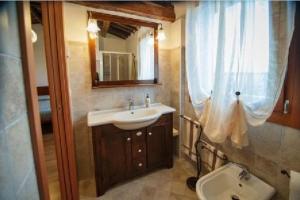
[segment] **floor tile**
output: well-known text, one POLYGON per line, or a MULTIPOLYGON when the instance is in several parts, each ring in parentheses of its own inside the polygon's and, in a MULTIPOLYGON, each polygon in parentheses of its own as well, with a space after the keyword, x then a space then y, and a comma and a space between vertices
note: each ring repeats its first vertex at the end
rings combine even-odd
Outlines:
POLYGON ((80 189, 80 199, 87 200, 120 200, 118 199, 127 200, 193 200, 197 199, 196 193, 190 190, 186 185, 186 179, 191 176, 196 174, 195 167, 189 162, 184 159, 174 159, 174 167, 170 169, 161 169, 141 177, 136 178, 125 183, 117 185, 109 190, 103 195, 97 198, 95 194, 95 181, 91 180, 80 181, 79 185, 80 189))

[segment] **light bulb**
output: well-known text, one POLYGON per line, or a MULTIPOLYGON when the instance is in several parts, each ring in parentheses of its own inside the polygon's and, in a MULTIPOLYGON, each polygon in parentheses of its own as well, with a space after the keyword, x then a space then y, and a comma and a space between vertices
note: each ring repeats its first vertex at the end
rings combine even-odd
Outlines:
POLYGON ((93 19, 89 19, 88 22, 87 31, 91 33, 98 33, 96 32, 100 31, 100 29, 97 24, 97 20, 93 19))
POLYGON ((89 36, 91 39, 95 39, 98 38, 98 33, 96 32, 89 32, 89 36))
POLYGON ((34 30, 31 30, 31 37, 32 43, 35 43, 37 40, 37 35, 34 30))
POLYGON ((162 41, 166 39, 165 33, 162 27, 162 24, 160 28, 158 31, 157 39, 160 41, 162 41))

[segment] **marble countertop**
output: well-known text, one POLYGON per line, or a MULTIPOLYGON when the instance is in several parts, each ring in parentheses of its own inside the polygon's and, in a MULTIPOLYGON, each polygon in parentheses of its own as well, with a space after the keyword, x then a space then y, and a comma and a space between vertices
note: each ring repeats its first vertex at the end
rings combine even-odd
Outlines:
MULTIPOLYGON (((125 111, 129 111, 128 110, 127 106, 126 108, 119 108, 107 110, 91 111, 88 114, 87 119, 88 125, 89 127, 113 123, 113 115, 114 115, 119 112, 125 111)), ((177 111, 173 108, 160 103, 154 103, 156 104, 151 104, 150 108, 159 110, 159 111, 162 115, 165 114, 174 112, 177 111)), ((135 106, 135 110, 141 109, 145 109, 145 106, 135 106)))

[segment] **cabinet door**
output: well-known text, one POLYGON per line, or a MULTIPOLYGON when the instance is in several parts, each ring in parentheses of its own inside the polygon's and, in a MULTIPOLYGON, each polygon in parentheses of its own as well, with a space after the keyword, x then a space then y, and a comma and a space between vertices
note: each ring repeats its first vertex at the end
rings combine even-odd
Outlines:
POLYGON ((130 134, 125 133, 115 132, 103 131, 101 141, 101 160, 103 168, 102 169, 103 181, 104 185, 112 185, 126 178, 131 168, 130 164, 131 158, 131 141, 130 134))
POLYGON ((165 157, 166 157, 166 150, 165 148, 166 142, 165 138, 166 130, 164 126, 152 126, 148 128, 147 143, 147 160, 148 168, 154 168, 162 165, 165 157))
POLYGON ((171 129, 172 125, 170 120, 171 116, 169 115, 164 115, 159 121, 152 125, 147 128, 147 166, 149 169, 156 168, 162 166, 172 167, 172 136, 171 129))

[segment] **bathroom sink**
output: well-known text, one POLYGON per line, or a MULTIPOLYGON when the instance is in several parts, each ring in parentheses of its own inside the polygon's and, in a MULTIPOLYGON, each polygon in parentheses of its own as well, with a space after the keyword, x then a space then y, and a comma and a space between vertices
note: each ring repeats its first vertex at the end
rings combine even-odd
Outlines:
POLYGON ((174 108, 164 105, 160 103, 151 104, 151 105, 148 109, 143 106, 135 106, 135 110, 128 110, 128 107, 111 109, 109 110, 105 110, 89 111, 87 118, 88 126, 90 127, 103 125, 108 124, 112 124, 121 129, 128 130, 132 130, 140 128, 145 127, 155 122, 161 115, 175 112, 174 108))
POLYGON ((197 182, 196 189, 197 195, 200 200, 270 200, 275 193, 275 189, 252 174, 249 180, 239 180, 239 173, 244 169, 234 164, 230 163, 200 178, 197 182))
POLYGON ((142 109, 132 110, 127 111, 119 112, 113 115, 112 118, 112 123, 117 127, 121 129, 128 130, 132 130, 144 127, 149 125, 153 123, 161 116, 161 112, 158 110, 154 108, 146 108, 142 109))

